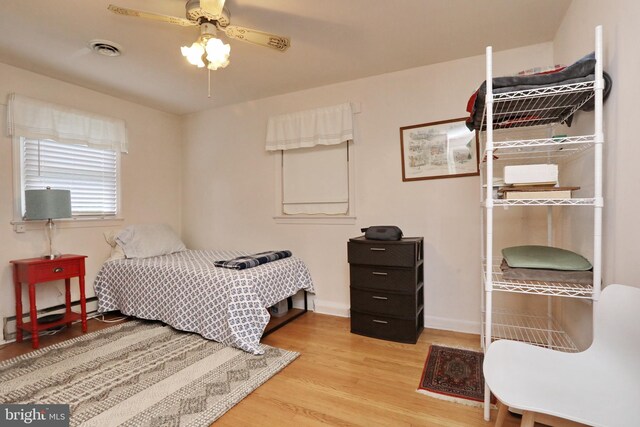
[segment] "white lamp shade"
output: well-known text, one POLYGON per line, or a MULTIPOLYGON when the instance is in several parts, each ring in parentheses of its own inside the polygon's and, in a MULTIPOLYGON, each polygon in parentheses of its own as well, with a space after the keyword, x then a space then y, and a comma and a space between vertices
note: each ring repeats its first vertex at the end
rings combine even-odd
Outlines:
POLYGON ((70 190, 41 189, 43 190, 25 190, 25 220, 41 220, 61 218, 69 218, 72 216, 71 209, 71 201, 70 190))

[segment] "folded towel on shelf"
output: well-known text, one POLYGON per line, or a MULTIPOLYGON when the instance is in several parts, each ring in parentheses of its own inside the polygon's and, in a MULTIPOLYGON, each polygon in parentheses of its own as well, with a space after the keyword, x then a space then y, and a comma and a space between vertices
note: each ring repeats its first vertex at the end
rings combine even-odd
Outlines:
POLYGON ((227 268, 240 270, 243 269, 255 267, 259 265, 285 258, 293 256, 290 250, 285 250, 283 251, 268 251, 245 256, 238 257, 228 260, 215 261, 214 264, 217 267, 227 268))
POLYGON ((500 266, 502 273, 503 279, 510 280, 538 281, 543 282, 566 283, 584 285, 593 285, 593 271, 558 270, 529 268, 518 268, 510 267, 504 258, 500 266))
POLYGON ((523 268, 558 270, 577 271, 575 270, 586 271, 592 269, 592 264, 580 254, 565 249, 548 246, 536 245, 525 245, 502 248, 502 256, 510 267, 523 268))

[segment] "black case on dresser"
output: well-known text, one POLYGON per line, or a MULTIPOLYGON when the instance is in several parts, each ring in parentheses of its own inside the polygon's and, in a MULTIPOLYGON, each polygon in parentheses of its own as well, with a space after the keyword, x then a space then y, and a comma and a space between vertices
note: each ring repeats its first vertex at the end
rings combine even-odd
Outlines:
POLYGON ((407 343, 415 343, 424 327, 424 300, 423 237, 410 237, 395 241, 366 240, 363 236, 348 240, 348 260, 350 267, 351 332, 375 338, 407 343))

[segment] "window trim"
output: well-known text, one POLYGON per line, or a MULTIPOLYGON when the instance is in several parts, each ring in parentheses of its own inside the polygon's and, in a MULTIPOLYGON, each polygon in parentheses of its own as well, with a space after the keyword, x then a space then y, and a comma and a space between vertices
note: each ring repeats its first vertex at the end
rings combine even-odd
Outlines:
MULTIPOLYGON (((41 230, 42 224, 47 221, 25 221, 22 216, 22 207, 23 193, 22 184, 24 171, 22 165, 22 157, 21 140, 25 137, 17 136, 12 136, 13 195, 13 221, 9 222, 13 225, 16 232, 25 231, 37 228, 41 230), (29 226, 33 223, 34 227, 29 226)), ((62 228, 73 227, 74 222, 78 224, 83 223, 87 225, 77 225, 80 226, 86 226, 90 224, 97 226, 109 226, 121 223, 124 219, 122 215, 121 168, 121 151, 113 149, 116 154, 116 186, 117 208, 115 216, 88 215, 78 216, 67 219, 60 219, 56 220, 56 224, 62 228)))
POLYGON ((284 185, 282 177, 283 171, 283 150, 274 151, 275 199, 274 214, 273 218, 276 224, 307 224, 330 225, 352 225, 356 223, 356 195, 354 149, 353 140, 346 141, 348 157, 348 176, 349 208, 347 214, 341 215, 313 214, 315 215, 301 214, 283 214, 283 191, 284 185))

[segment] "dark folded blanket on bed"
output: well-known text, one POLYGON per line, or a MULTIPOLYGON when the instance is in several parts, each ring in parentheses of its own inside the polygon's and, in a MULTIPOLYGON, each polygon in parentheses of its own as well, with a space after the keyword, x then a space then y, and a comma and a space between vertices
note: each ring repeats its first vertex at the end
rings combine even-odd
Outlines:
POLYGON ((230 260, 217 261, 213 262, 216 267, 220 267, 240 270, 253 267, 270 262, 285 258, 292 256, 291 251, 287 250, 282 251, 268 251, 245 256, 241 256, 230 260))
POLYGON ((544 282, 567 283, 585 285, 593 285, 593 271, 558 270, 523 268, 518 268, 510 267, 504 259, 503 259, 500 267, 502 271, 504 279, 511 280, 541 281, 544 282))

